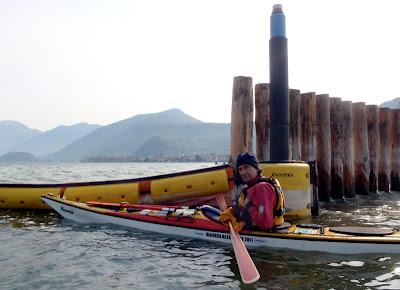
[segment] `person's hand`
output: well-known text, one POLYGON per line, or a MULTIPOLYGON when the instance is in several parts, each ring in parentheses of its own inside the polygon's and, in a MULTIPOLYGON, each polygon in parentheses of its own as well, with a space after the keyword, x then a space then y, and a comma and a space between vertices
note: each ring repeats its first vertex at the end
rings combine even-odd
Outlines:
POLYGON ((238 232, 242 230, 245 225, 245 223, 237 220, 233 214, 233 208, 231 207, 225 210, 226 211, 221 212, 220 217, 220 222, 226 226, 228 226, 228 223, 231 223, 234 229, 238 232))
POLYGON ((227 223, 227 222, 232 220, 234 218, 233 213, 233 209, 234 208, 230 207, 225 210, 221 212, 220 217, 220 222, 223 223, 227 223))

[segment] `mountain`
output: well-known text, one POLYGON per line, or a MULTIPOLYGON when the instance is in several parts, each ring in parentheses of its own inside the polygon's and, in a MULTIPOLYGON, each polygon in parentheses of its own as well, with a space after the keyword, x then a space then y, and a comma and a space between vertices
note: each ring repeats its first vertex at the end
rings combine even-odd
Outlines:
POLYGON ((161 132, 157 132, 157 136, 151 138, 134 152, 133 155, 138 156, 160 156, 171 157, 185 155, 192 155, 224 154, 229 155, 230 124, 204 123, 199 123, 195 124, 185 124, 165 127, 161 132))
POLYGON ((379 107, 383 107, 392 109, 396 109, 400 108, 400 98, 396 98, 385 102, 380 105, 379 106, 379 107))
POLYGON ((204 154, 211 153, 228 152, 229 144, 230 128, 230 124, 221 124, 205 123, 190 116, 178 109, 172 109, 161 113, 144 114, 135 116, 100 128, 70 144, 63 149, 50 156, 51 159, 60 160, 80 160, 95 156, 127 156, 136 155, 143 156, 144 154, 169 156, 175 154, 204 154))
POLYGON ((38 161, 38 160, 32 153, 26 152, 10 152, 0 157, 0 162, 27 162, 38 161))
POLYGON ((21 151, 30 152, 34 154, 39 157, 42 157, 51 154, 60 150, 69 144, 73 142, 95 130, 102 126, 83 123, 79 123, 74 125, 68 126, 63 125, 36 135, 18 146, 15 147, 14 151, 21 151))
POLYGON ((157 136, 149 139, 149 140, 139 147, 135 154, 137 156, 178 156, 182 154, 180 146, 175 144, 175 143, 157 136))
POLYGON ((29 128, 23 124, 16 121, 0 121, 0 155, 4 154, 11 151, 15 151, 14 148, 20 144, 25 142, 31 138, 35 137, 41 133, 41 131, 29 128))

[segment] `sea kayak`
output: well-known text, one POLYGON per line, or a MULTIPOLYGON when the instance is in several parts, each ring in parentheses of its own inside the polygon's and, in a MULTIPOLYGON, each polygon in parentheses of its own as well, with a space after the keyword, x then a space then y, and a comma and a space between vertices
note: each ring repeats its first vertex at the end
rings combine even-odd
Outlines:
POLYGON ((227 165, 216 166, 174 173, 143 177, 130 179, 83 182, 77 182, 54 184, 0 184, 0 208, 13 209, 50 209, 47 205, 42 202, 40 198, 43 193, 50 192, 65 196, 67 199, 76 201, 85 202, 92 200, 110 202, 149 203, 164 203, 191 200, 227 192, 233 187, 233 170, 227 165))
MULTIPOLYGON (((48 192, 63 196, 67 199, 79 202, 97 201, 114 203, 123 202, 142 204, 162 204, 177 203, 200 204, 207 203, 214 195, 228 192, 234 188, 233 179, 233 169, 227 164, 186 171, 131 179, 51 184, 0 184, 0 209, 51 209, 41 201, 41 195, 48 192)), ((286 218, 304 217, 310 215, 316 199, 311 196, 316 195, 316 189, 315 167, 305 162, 286 162, 280 163, 264 162, 260 163, 264 176, 278 178, 285 194, 285 208, 286 218)))
MULTIPOLYGON (((229 229, 219 222, 219 210, 208 206, 204 206, 193 209, 185 207, 169 207, 153 205, 103 204, 96 202, 82 203, 63 199, 52 194, 42 195, 42 200, 65 218, 80 223, 93 223, 110 224, 163 234, 180 236, 216 242, 231 243, 229 229)), ((317 251, 341 254, 380 253, 400 253, 400 232, 389 228, 353 227, 327 227, 316 225, 293 225, 287 224, 271 232, 259 231, 241 231, 240 235, 246 246, 250 248, 279 248, 306 251, 317 251)))

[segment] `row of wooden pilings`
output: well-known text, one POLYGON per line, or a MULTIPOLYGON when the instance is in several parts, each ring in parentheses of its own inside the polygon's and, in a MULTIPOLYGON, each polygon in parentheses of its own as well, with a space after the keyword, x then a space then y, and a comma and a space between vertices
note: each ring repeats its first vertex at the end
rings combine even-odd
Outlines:
MULTIPOLYGON (((400 180, 399 176, 400 160, 400 109, 381 108, 376 105, 367 105, 362 102, 343 101, 336 97, 330 97, 326 94, 302 93, 298 90, 290 89, 289 100, 290 122, 289 137, 290 159, 307 161, 316 160, 318 171, 318 185, 319 199, 323 201, 353 197, 357 194, 366 194, 379 191, 400 191, 400 180)), ((242 152, 255 150, 258 160, 268 161, 270 144, 269 133, 270 116, 269 111, 269 84, 255 84, 255 105, 253 99, 253 90, 252 77, 234 77, 232 99, 231 132, 231 153, 233 157, 242 152), (255 106, 255 115, 256 146, 253 146, 253 110, 255 106)))

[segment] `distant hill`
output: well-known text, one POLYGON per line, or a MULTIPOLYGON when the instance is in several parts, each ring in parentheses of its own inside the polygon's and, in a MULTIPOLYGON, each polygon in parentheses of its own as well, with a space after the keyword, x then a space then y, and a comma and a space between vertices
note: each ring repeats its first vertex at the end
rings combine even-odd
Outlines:
POLYGON ((205 123, 190 116, 178 109, 172 109, 164 112, 138 115, 100 128, 70 144, 63 149, 50 156, 51 159, 60 160, 80 160, 95 156, 104 156, 159 155, 167 156, 177 154, 203 154, 212 153, 229 152, 230 128, 230 124, 221 124, 205 123))
POLYGON ((146 142, 138 148, 134 155, 139 156, 162 156, 160 155, 167 156, 180 156, 182 153, 182 148, 180 148, 179 144, 175 144, 174 142, 164 139, 158 136, 150 138, 147 142, 146 142))
POLYGON ((187 124, 165 127, 161 132, 157 132, 157 136, 150 139, 136 150, 133 153, 134 156, 165 156, 170 157, 184 155, 192 155, 224 154, 229 155, 230 128, 230 124, 204 123, 198 123, 196 124, 187 124))
POLYGON ((30 152, 34 154, 39 157, 43 157, 47 155, 51 154, 60 150, 69 144, 75 141, 93 131, 101 127, 102 126, 83 123, 79 123, 74 125, 68 126, 63 125, 36 135, 13 149, 16 151, 23 151, 30 152))
POLYGON ((16 151, 12 150, 17 146, 38 135, 42 132, 41 131, 30 128, 19 122, 15 121, 0 121, 0 155, 4 154, 11 151, 16 151))
POLYGON ((395 98, 395 99, 385 102, 380 105, 379 106, 379 107, 383 107, 392 109, 396 109, 400 108, 400 98, 395 98))
POLYGON ((26 152, 10 152, 0 157, 0 162, 29 162, 38 161, 38 160, 32 153, 26 152))

